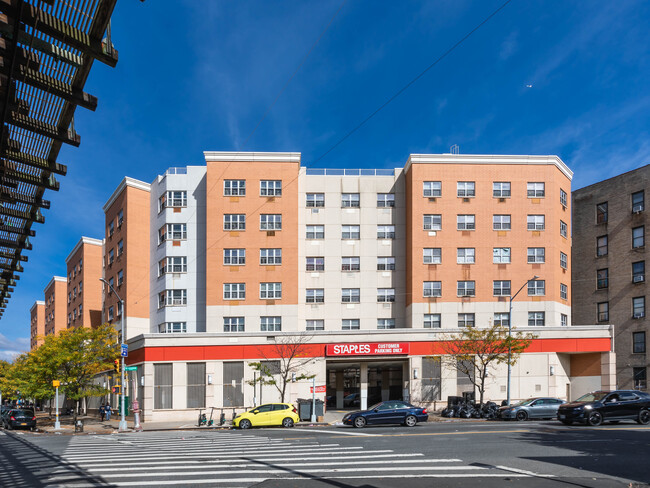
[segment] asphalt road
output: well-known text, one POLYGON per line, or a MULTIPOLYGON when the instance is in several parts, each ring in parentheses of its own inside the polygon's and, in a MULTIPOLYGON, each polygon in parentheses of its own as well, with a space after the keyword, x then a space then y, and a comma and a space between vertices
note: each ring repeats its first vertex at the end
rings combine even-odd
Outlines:
POLYGON ((647 459, 650 452, 650 428, 627 423, 597 427, 565 426, 555 422, 433 422, 413 427, 368 427, 362 430, 345 427, 307 427, 290 429, 272 428, 247 431, 183 431, 71 436, 36 434, 25 432, 0 432, 0 485, 16 488, 47 486, 144 486, 291 487, 372 487, 399 488, 479 486, 484 487, 618 487, 643 486, 650 481, 647 459))

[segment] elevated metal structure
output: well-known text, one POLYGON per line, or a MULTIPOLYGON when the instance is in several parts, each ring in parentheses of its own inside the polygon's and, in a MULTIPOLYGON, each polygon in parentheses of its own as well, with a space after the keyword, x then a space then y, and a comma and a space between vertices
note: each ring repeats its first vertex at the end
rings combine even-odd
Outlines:
POLYGON ((2 123, 0 138, 0 318, 3 313, 20 273, 23 269, 21 262, 29 260, 23 252, 32 248, 29 238, 35 235, 32 224, 45 222, 40 210, 50 208, 50 202, 43 198, 46 190, 59 190, 59 183, 54 175, 66 175, 67 167, 56 161, 62 144, 79 145, 81 140, 74 127, 74 114, 77 106, 94 111, 97 106, 97 98, 82 91, 95 59, 112 67, 116 65, 119 56, 110 39, 110 19, 117 0, 0 0, 0 112, 2 123))

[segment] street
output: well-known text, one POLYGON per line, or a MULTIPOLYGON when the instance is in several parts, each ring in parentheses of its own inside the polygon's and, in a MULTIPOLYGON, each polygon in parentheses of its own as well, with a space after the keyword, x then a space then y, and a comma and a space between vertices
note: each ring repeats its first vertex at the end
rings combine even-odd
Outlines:
POLYGON ((25 487, 48 486, 159 486, 280 487, 295 486, 324 487, 455 487, 476 484, 487 487, 517 486, 536 487, 568 486, 586 487, 627 486, 650 482, 645 458, 650 449, 649 428, 630 424, 608 425, 597 428, 563 426, 555 422, 430 422, 411 429, 400 427, 373 427, 360 430, 334 426, 259 429, 247 431, 176 431, 74 436, 33 434, 13 431, 0 433, 0 486, 25 487))

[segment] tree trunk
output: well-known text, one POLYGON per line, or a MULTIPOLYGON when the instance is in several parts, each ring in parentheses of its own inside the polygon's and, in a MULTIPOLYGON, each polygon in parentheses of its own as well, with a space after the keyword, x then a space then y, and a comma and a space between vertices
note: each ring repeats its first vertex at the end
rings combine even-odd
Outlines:
POLYGON ((479 390, 480 398, 479 404, 481 408, 483 405, 484 396, 485 384, 485 380, 487 371, 487 367, 488 366, 484 365, 481 371, 481 385, 479 390))

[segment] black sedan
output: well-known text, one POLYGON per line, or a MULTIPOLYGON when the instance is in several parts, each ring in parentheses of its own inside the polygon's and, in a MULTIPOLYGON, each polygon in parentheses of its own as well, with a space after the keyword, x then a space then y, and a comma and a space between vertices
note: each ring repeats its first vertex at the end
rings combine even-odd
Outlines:
POLYGON ((427 422, 428 416, 426 409, 418 407, 402 401, 393 401, 378 402, 367 410, 351 412, 345 415, 342 420, 344 425, 352 425, 358 428, 362 428, 367 425, 373 424, 402 424, 411 427, 415 426, 418 422, 427 422))
POLYGON ((34 430, 36 426, 36 418, 33 410, 23 409, 13 409, 3 415, 3 424, 6 429, 27 428, 34 430))
POLYGON ((643 392, 631 390, 618 390, 614 391, 598 391, 586 394, 574 401, 560 406, 557 418, 564 424, 569 425, 575 422, 596 426, 605 421, 617 422, 623 420, 633 420, 640 424, 645 425, 650 424, 650 394, 643 392))

